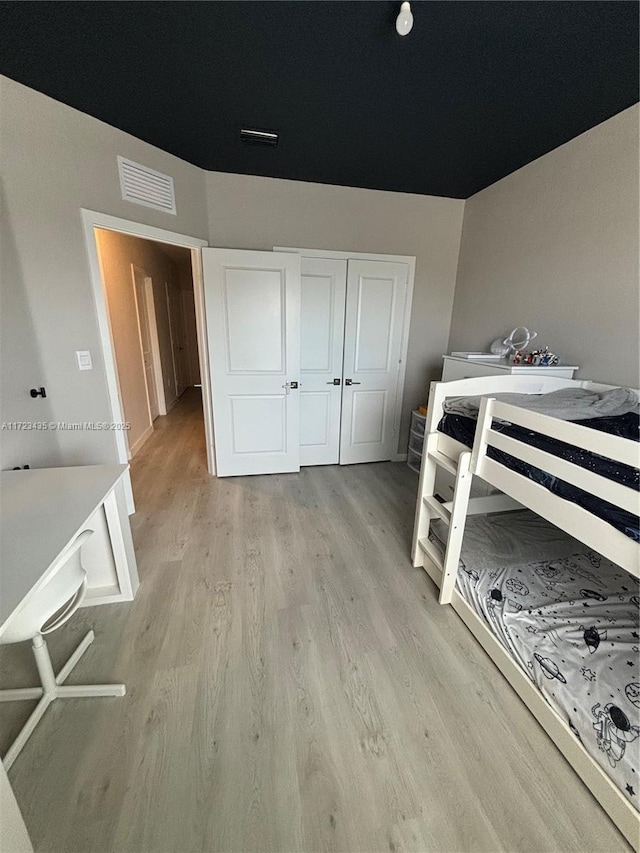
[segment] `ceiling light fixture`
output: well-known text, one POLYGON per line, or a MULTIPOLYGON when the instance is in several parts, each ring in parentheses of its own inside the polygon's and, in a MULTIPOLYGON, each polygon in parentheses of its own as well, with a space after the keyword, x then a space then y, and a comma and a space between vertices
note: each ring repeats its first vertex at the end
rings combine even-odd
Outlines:
POLYGON ((401 5, 400 11, 396 20, 396 30, 400 36, 407 36, 412 29, 414 20, 411 10, 410 3, 405 1, 401 5))
POLYGON ((240 128, 240 137, 242 141, 249 143, 269 145, 273 146, 277 145, 279 137, 278 133, 270 131, 265 131, 253 129, 240 128))

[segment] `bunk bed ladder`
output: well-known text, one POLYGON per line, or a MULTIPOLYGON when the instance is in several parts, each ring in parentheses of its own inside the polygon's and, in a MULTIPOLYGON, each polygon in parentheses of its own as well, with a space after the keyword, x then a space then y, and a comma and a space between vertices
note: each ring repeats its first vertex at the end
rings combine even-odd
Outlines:
POLYGON ((452 503, 443 505, 449 514, 449 528, 443 565, 439 597, 440 604, 447 604, 451 602, 458 570, 471 487, 473 476, 471 470, 471 452, 464 452, 459 456, 453 499, 452 503))
POLYGON ((470 467, 471 451, 463 452, 456 461, 437 450, 438 433, 430 433, 426 437, 419 488, 420 499, 417 506, 413 551, 413 561, 415 566, 423 566, 425 557, 433 563, 441 573, 439 601, 443 604, 450 603, 455 584, 470 494, 472 475, 470 467), (441 503, 434 494, 436 471, 438 466, 443 468, 455 476, 455 486, 452 502, 441 503), (429 540, 430 523, 438 517, 448 525, 448 534, 444 560, 440 554, 439 549, 429 540))

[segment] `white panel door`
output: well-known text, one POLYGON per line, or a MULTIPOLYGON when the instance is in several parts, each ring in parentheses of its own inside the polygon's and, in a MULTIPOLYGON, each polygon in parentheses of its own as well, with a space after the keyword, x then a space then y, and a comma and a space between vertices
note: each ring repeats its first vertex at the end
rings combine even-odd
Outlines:
POLYGON ((304 466, 331 464, 338 464, 340 449, 340 427, 342 388, 342 372, 347 262, 343 260, 312 258, 301 258, 301 380, 300 403, 300 464, 304 466))
POLYGON ((142 358, 150 417, 151 423, 158 417, 159 411, 153 351, 152 350, 151 333, 146 291, 147 277, 142 271, 132 267, 133 273, 135 297, 142 358))
POLYGON ((300 419, 300 257, 293 254, 204 248, 202 252, 207 328, 210 359, 217 476, 231 476, 299 471, 300 462, 299 431, 300 419))
POLYGON ((344 361, 344 377, 340 456, 340 464, 347 464, 390 460, 397 450, 397 426, 394 422, 397 395, 403 391, 398 387, 400 368, 403 322, 408 276, 408 265, 401 263, 360 260, 348 260, 344 361))

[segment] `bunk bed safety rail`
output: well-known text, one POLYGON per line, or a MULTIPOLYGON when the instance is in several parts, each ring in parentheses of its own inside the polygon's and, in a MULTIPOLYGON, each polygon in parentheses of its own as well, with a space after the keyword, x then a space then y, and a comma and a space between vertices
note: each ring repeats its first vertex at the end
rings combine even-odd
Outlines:
POLYGON ((501 402, 493 398, 487 398, 492 400, 491 414, 485 413, 485 417, 496 418, 564 442, 635 468, 640 467, 640 448, 638 444, 625 438, 596 430, 582 425, 501 402))
MULTIPOLYGON (((481 402, 471 460, 471 472, 527 506, 554 524, 562 517, 560 526, 591 546, 596 550, 602 550, 603 535, 610 541, 613 535, 610 526, 578 506, 552 494, 546 489, 488 456, 488 448, 493 447, 618 507, 637 514, 640 510, 640 493, 629 487, 498 431, 492 427, 495 418, 584 449, 632 467, 638 467, 639 448, 636 442, 500 402, 494 398, 486 397, 481 402), (585 521, 592 531, 592 535, 584 532, 585 521)), ((620 540, 616 547, 616 562, 636 576, 640 576, 640 545, 627 537, 616 537, 620 540)))

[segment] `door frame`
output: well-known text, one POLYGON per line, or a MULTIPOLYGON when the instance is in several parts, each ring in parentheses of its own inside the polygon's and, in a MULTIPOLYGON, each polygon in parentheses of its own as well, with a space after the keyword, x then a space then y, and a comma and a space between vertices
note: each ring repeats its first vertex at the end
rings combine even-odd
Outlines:
POLYGON ((175 349, 172 318, 171 313, 171 308, 169 292, 169 285, 167 281, 164 282, 164 294, 167 313, 169 338, 171 351, 171 362, 175 397, 171 405, 171 409, 179 401, 178 387, 178 379, 175 355, 175 349))
MULTIPOLYGON (((201 249, 208 245, 208 241, 87 209, 80 209, 89 266, 91 283, 106 378, 111 417, 114 424, 123 423, 123 415, 119 394, 113 340, 94 229, 99 228, 190 249, 196 314, 196 325, 202 385, 203 409, 208 471, 212 475, 216 474, 215 465, 213 421, 210 391, 210 378, 202 269, 201 249)), ((114 429, 113 433, 118 460, 122 464, 128 464, 127 443, 122 430, 114 429)), ((131 486, 128 480, 127 489, 127 503, 130 513, 135 511, 131 486)))
POLYGON ((159 414, 163 416, 167 414, 165 389, 164 388, 164 376, 161 359, 155 302, 155 296, 153 286, 153 278, 141 270, 145 275, 145 297, 150 330, 151 346, 154 368, 154 373, 159 414))
MULTIPOLYGON (((406 372, 412 302, 415 276, 416 257, 386 254, 349 252, 329 250, 274 246, 273 251, 294 253, 299 254, 303 257, 345 260, 365 260, 402 263, 408 266, 407 287, 403 316, 400 351, 401 355, 397 378, 399 392, 396 398, 393 423, 394 434, 399 441, 406 372)), ((399 452, 396 444, 396 450, 391 461, 406 462, 407 452, 399 452)))
MULTIPOLYGON (((182 392, 179 391, 180 386, 179 381, 179 365, 176 358, 176 351, 177 347, 174 333, 176 325, 176 320, 171 301, 171 287, 168 281, 165 281, 164 286, 167 309, 167 314, 169 322, 169 334, 171 345, 172 361, 174 381, 176 396, 173 406, 187 390, 190 382, 186 382, 182 392)), ((184 327, 184 308, 182 296, 182 290, 179 288, 172 288, 178 291, 180 304, 181 320, 177 325, 183 328, 178 330, 186 337, 184 327)), ((186 377, 181 376, 182 380, 186 377)), ((184 361, 182 366, 184 367, 184 361)))
POLYGON ((188 382, 189 386, 197 386, 201 385, 201 379, 197 370, 194 370, 195 364, 198 359, 197 345, 195 354, 193 350, 194 337, 187 328, 187 316, 195 316, 194 306, 186 303, 193 297, 193 291, 185 290, 181 290, 183 306, 183 315, 185 319, 185 331, 187 342, 189 364, 188 365, 188 382))
POLYGON ((144 363, 144 353, 142 329, 142 321, 136 285, 136 274, 144 281, 142 289, 147 321, 147 332, 149 339, 149 347, 151 355, 153 378, 153 383, 155 390, 158 415, 167 413, 162 411, 164 405, 162 384, 163 380, 159 352, 159 345, 155 313, 155 305, 153 301, 153 280, 146 270, 134 263, 130 263, 138 327, 138 331, 149 413, 150 429, 147 434, 152 435, 154 419, 150 404, 151 396, 144 363))

